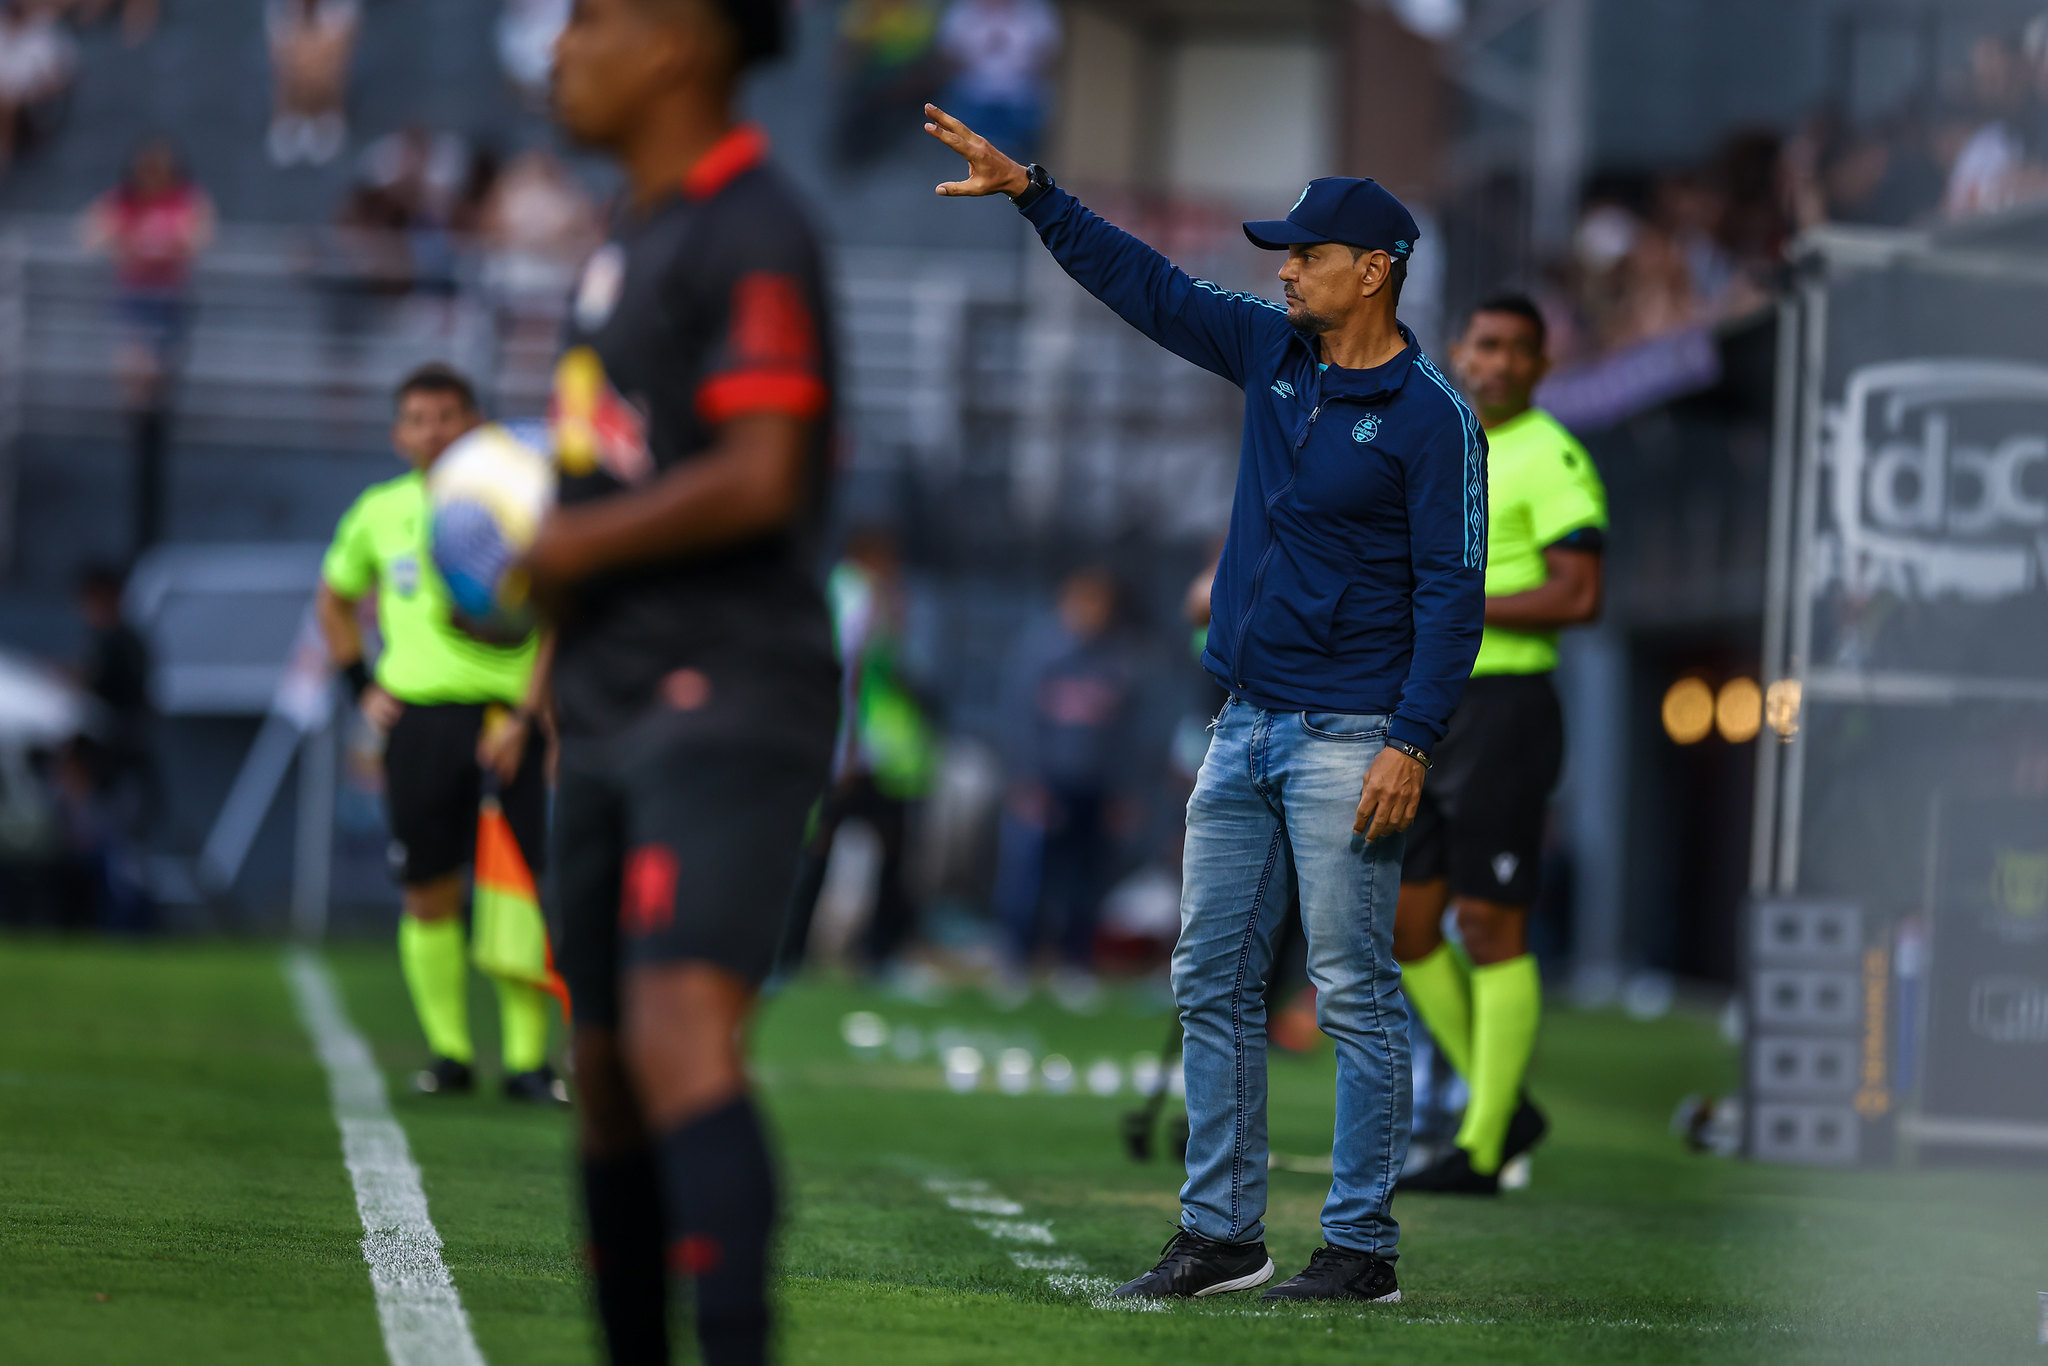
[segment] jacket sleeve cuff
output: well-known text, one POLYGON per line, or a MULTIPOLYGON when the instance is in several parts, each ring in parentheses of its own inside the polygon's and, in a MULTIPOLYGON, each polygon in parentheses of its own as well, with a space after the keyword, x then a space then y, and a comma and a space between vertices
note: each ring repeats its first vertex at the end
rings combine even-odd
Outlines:
POLYGON ((1013 201, 1019 212, 1038 229, 1042 230, 1059 216, 1065 203, 1072 198, 1056 185, 1048 188, 1034 187, 1013 201))
POLYGON ((1422 721, 1413 717, 1398 714, 1389 721, 1388 737, 1403 741, 1427 752, 1432 752, 1441 739, 1441 732, 1422 721))

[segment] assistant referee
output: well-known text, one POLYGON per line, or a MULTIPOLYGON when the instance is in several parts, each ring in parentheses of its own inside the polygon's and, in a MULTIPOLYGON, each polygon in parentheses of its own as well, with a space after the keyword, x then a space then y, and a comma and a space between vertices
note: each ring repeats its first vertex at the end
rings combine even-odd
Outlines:
POLYGON ((1521 1092, 1541 1013, 1541 980, 1527 941, 1528 910, 1536 898, 1548 799, 1560 773, 1565 736, 1553 679, 1559 629, 1594 620, 1600 610, 1606 509, 1604 488, 1587 452, 1552 416, 1532 405, 1532 392, 1547 369, 1545 322, 1532 300, 1508 293, 1480 303, 1451 352, 1454 372, 1486 430, 1490 450, 1485 629, 1471 681, 1449 727, 1408 837, 1394 938, 1405 989, 1446 1057, 1467 1081, 1471 1099, 1450 1151, 1402 1181, 1396 1189, 1495 1195, 1503 1162, 1540 1142, 1547 1124, 1521 1092), (1447 940, 1441 925, 1446 904, 1453 905, 1463 952, 1447 940))
MULTIPOLYGON (((511 647, 483 644, 454 625, 449 594, 428 553, 430 514, 424 473, 448 446, 481 422, 473 387, 459 372, 437 363, 413 371, 397 388, 392 444, 412 469, 366 490, 343 517, 324 560, 316 610, 331 656, 369 722, 385 735, 385 797, 403 903, 399 940, 403 973, 433 1059, 414 1081, 421 1093, 449 1094, 472 1090, 474 1054, 466 1008, 468 959, 462 918, 466 866, 473 857, 486 772, 494 779, 500 805, 527 861, 538 874, 546 831, 546 775, 538 715, 546 686, 545 649, 537 632, 511 647), (371 672, 355 610, 359 601, 373 590, 383 648, 371 672)), ((532 982, 493 975, 500 1005, 504 1092, 511 1099, 547 1105, 566 1104, 566 1090, 546 1063, 552 1000, 532 982)))

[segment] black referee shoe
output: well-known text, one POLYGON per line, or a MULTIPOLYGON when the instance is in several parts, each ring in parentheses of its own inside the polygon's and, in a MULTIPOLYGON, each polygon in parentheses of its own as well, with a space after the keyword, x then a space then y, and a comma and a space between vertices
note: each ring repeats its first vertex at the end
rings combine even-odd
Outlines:
POLYGON ((1179 1229, 1162 1250, 1162 1259, 1152 1270, 1116 1289, 1112 1297, 1127 1298, 1201 1297, 1252 1288, 1269 1281, 1275 1269, 1262 1241, 1232 1244, 1212 1240, 1185 1229, 1179 1229))
POLYGON ((1503 1164, 1534 1149, 1547 1135, 1548 1127, 1547 1116, 1523 1093, 1508 1127, 1503 1147, 1503 1164))
POLYGON ((474 1090, 474 1073, 469 1065, 444 1057, 436 1057, 430 1066, 419 1071, 413 1079, 414 1092, 424 1095, 466 1094, 474 1090))
POLYGON ((545 1065, 535 1070, 505 1076, 502 1083, 503 1092, 507 1100, 553 1108, 569 1105, 569 1097, 566 1085, 555 1074, 552 1067, 545 1065))
POLYGON ((1393 1262, 1369 1253, 1327 1244, 1312 1252, 1308 1266, 1299 1274, 1263 1293, 1261 1300, 1352 1300, 1370 1303, 1396 1303, 1402 1299, 1393 1262))
POLYGON ((1398 1180, 1394 1188, 1394 1194, 1419 1192, 1495 1196, 1500 1192, 1499 1173, 1483 1174, 1474 1170, 1464 1149, 1453 1146, 1445 1155, 1424 1168, 1398 1180))

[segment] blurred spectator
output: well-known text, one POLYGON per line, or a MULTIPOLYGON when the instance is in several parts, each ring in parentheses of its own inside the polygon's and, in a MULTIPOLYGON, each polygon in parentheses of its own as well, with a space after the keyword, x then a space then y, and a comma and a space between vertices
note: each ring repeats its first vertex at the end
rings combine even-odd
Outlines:
POLYGON ((1781 163, 1783 202, 1795 228, 1801 231, 1830 220, 1897 228, 1915 224, 1934 214, 1941 198, 1945 176, 1936 154, 1936 133, 1924 102, 1914 100, 1861 135, 1852 132, 1837 110, 1823 110, 1810 117, 1786 144, 1781 163))
POLYGON ((342 204, 337 223, 354 272, 374 294, 403 295, 419 291, 446 294, 454 291, 457 260, 455 233, 478 218, 492 188, 479 182, 477 159, 462 135, 411 125, 374 140, 362 153, 359 175, 342 204))
POLYGON ((519 155, 497 175, 483 201, 476 226, 487 251, 486 278, 497 293, 519 311, 522 303, 534 302, 551 308, 568 290, 582 261, 603 241, 603 229, 593 200, 563 163, 544 146, 519 155))
POLYGON ((2038 169, 2029 165, 2021 134, 2030 84, 2017 43, 2001 35, 1986 35, 1972 46, 1969 65, 1969 104, 1980 121, 1955 153, 1942 199, 1942 215, 1952 220, 2004 209, 2039 194, 2044 186, 2038 169))
POLYGON ((94 734, 74 740, 59 759, 58 784, 68 838, 94 905, 94 922, 104 929, 133 931, 145 928, 146 915, 134 851, 149 808, 151 787, 149 657, 143 640, 122 617, 123 575, 107 567, 86 569, 80 580, 79 605, 89 640, 79 668, 81 686, 99 703, 100 713, 94 734))
POLYGON ((863 821, 875 832, 881 853, 876 901, 861 941, 860 955, 871 968, 891 964, 917 930, 918 912, 907 881, 907 839, 912 808, 929 796, 936 768, 937 740, 904 667, 906 591, 896 544, 885 532, 863 531, 851 537, 845 556, 832 573, 829 586, 845 691, 833 787, 822 808, 798 885, 783 966, 792 968, 800 960, 825 874, 834 836, 845 820, 863 821))
POLYGON ((1708 230, 1734 270, 1724 289, 1712 292, 1715 307, 1744 312, 1758 301, 1729 298, 1729 291, 1769 284, 1768 276, 1782 256, 1793 229, 1779 190, 1779 166, 1784 154, 1783 139, 1775 132, 1758 129, 1738 132, 1723 140, 1705 177, 1714 207, 1708 230))
MULTIPOLYGON (((1694 323, 1701 313, 1685 251, 1671 229, 1619 201, 1594 202, 1584 213, 1573 241, 1578 285, 1576 304, 1586 319, 1592 339, 1602 351, 1618 350, 1694 323)), ((1699 244, 1708 252, 1714 251, 1710 241, 1699 244)))
POLYGON ((938 47, 956 71, 939 103, 1012 157, 1027 161, 1035 156, 1046 119, 1046 74, 1062 43, 1060 18, 1047 0, 953 0, 939 30, 938 47))
POLYGON ((839 14, 840 89, 835 134, 839 165, 859 168, 873 163, 890 148, 913 133, 922 121, 921 106, 937 90, 938 74, 933 59, 939 12, 936 0, 847 0, 839 14))
POLYGON ((148 764, 151 706, 149 688, 150 661, 147 645, 122 615, 123 575, 110 567, 94 566, 84 571, 79 580, 79 610, 87 630, 87 647, 78 672, 81 686, 102 707, 99 762, 94 777, 101 791, 139 787, 148 764))
POLYGON ((138 149, 122 182, 91 205, 84 216, 83 235, 87 248, 109 252, 115 266, 115 305, 123 333, 116 359, 133 433, 137 465, 135 547, 139 550, 154 542, 160 527, 170 388, 181 362, 191 314, 191 275, 194 262, 212 240, 215 213, 208 195, 186 175, 171 144, 154 138, 138 149))
POLYGON ((75 0, 73 8, 79 22, 87 25, 96 23, 118 7, 123 40, 131 47, 141 44, 154 30, 160 13, 159 0, 75 0))
POLYGON ((32 0, 8 0, 0 11, 0 172, 4 170, 18 152, 33 142, 73 80, 76 63, 76 45, 59 23, 53 5, 32 0))
POLYGON ((554 41, 568 20, 572 0, 506 0, 496 23, 496 44, 500 65, 510 83, 530 106, 541 109, 547 99, 554 41))
POLYGON ((326 164, 342 152, 348 139, 345 106, 349 72, 360 24, 358 0, 269 0, 266 20, 274 77, 274 111, 266 145, 272 162, 281 167, 297 163, 326 164))
POLYGON ((1137 684, 1136 660, 1118 628, 1118 594, 1113 578, 1103 569, 1087 569, 1071 575, 1060 588, 1056 625, 1025 636, 1010 667, 1003 713, 1010 728, 1008 762, 1010 785, 1003 816, 994 907, 1004 936, 1008 990, 1018 989, 1042 938, 1054 938, 1061 967, 1053 987, 1065 1004, 1080 1005, 1093 995, 1093 940, 1107 869, 1113 801, 1130 764, 1130 720, 1137 684))
POLYGON ((1733 291, 1737 273, 1733 255, 1721 239, 1728 212, 1727 199, 1703 171, 1685 171, 1664 180, 1657 188, 1656 220, 1667 235, 1684 269, 1685 286, 1694 306, 1710 312, 1718 309, 1733 291))

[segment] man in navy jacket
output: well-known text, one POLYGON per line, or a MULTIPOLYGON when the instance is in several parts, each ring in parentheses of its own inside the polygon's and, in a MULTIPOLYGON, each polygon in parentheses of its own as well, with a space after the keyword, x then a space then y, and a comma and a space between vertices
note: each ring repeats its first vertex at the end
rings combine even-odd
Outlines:
POLYGON ((1116 1292, 1135 1297, 1210 1295, 1262 1285, 1274 1274, 1262 1240, 1267 1171, 1264 984, 1283 911, 1298 897, 1321 1028, 1335 1040, 1338 1064, 1332 1188, 1321 1215, 1325 1246, 1266 1298, 1397 1301, 1397 1227, 1388 1205, 1406 1153, 1410 1106, 1408 1044, 1391 939, 1403 847, 1429 763, 1472 668, 1483 629, 1487 443, 1477 420, 1395 315, 1417 229, 1405 207, 1372 180, 1314 180, 1285 218, 1244 225, 1256 246, 1283 251, 1284 306, 1196 280, 1056 187, 1042 167, 1021 165, 933 105, 926 130, 967 159, 968 178, 939 185, 940 195, 1009 195, 1068 274, 1149 337, 1245 390, 1243 441, 1231 525, 1215 580, 1205 666, 1229 692, 1189 805, 1180 933, 1172 978, 1182 1021, 1190 1134, 1180 1227, 1155 1268, 1116 1292))

